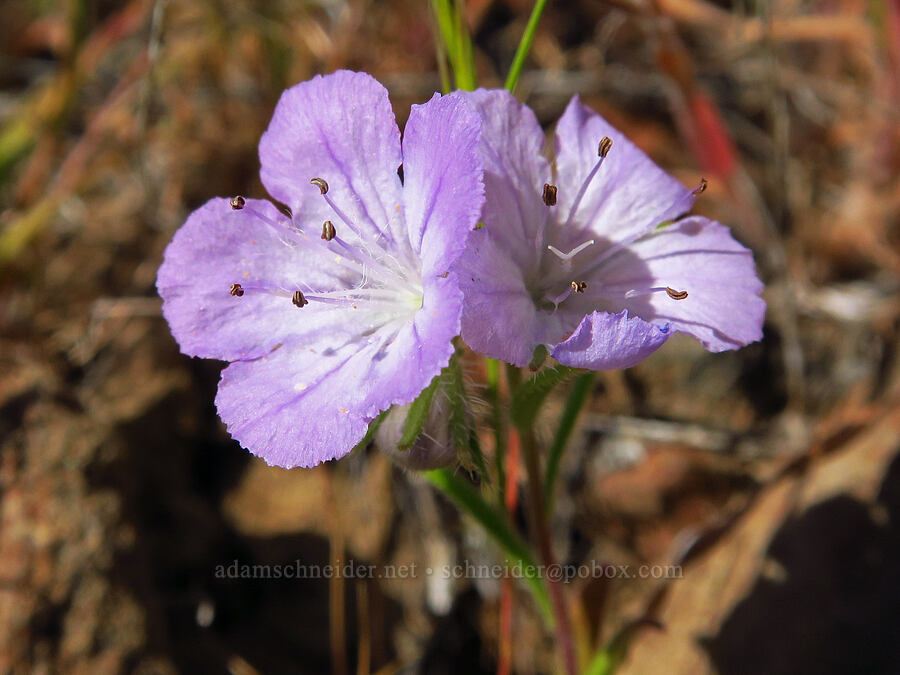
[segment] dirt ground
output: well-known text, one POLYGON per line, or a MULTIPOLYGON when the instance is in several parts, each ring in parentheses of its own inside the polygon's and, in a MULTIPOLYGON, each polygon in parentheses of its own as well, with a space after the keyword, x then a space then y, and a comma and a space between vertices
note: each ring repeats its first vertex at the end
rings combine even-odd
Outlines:
MULTIPOLYGON (((310 471, 268 468, 229 439, 212 406, 221 364, 182 357, 162 317, 153 282, 164 248, 189 212, 214 195, 264 196, 255 148, 283 88, 343 66, 370 72, 389 88, 399 121, 440 86, 429 5, 418 0, 196 1, 7 0, 0 5, 0 671, 14 673, 493 673, 497 669, 499 584, 496 579, 391 578, 293 579, 228 578, 230 565, 319 565, 350 561, 382 568, 496 561, 501 554, 421 478, 392 466, 375 448, 310 471)), ((900 322, 900 4, 895 0, 610 0, 550 1, 518 92, 549 128, 577 92, 687 185, 710 181, 695 210, 725 222, 755 253, 769 307, 763 342, 716 356, 679 337, 636 369, 600 374, 563 466, 554 530, 559 558, 571 564, 681 565, 678 579, 575 579, 567 588, 580 641, 597 645, 630 626, 624 673, 900 673, 900 364, 897 357, 900 322)), ((500 87, 532 5, 525 0, 472 0, 467 3, 481 84, 500 87)), ((526 591, 515 591, 514 666, 518 673, 551 672, 554 650, 526 591)), ((563 387, 540 421, 545 435, 564 401, 563 387)), ((474 360, 467 371, 475 387, 484 375, 474 360)))

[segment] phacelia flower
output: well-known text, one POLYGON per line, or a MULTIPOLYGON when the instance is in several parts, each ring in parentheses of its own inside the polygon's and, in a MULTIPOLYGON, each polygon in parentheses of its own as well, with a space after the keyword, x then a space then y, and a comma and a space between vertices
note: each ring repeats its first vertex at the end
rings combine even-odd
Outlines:
POLYGON ((484 227, 473 233, 460 265, 460 280, 466 299, 462 322, 462 337, 473 349, 522 367, 529 363, 536 347, 543 345, 562 364, 596 370, 632 367, 657 349, 676 331, 693 335, 710 351, 734 349, 760 339, 765 307, 751 252, 735 241, 725 226, 697 215, 676 220, 690 210, 697 190, 688 190, 659 167, 603 118, 573 98, 556 127, 555 172, 542 153, 545 137, 532 111, 505 91, 479 90, 468 95, 483 117, 482 150, 486 199, 482 217, 484 227))
POLYGON ((478 151, 481 123, 471 105, 457 95, 436 97, 411 109, 402 143, 386 90, 367 74, 342 71, 297 85, 283 93, 259 148, 262 181, 271 196, 289 207, 290 216, 268 201, 242 198, 213 199, 192 213, 168 246, 157 280, 164 314, 184 354, 229 361, 220 382, 215 404, 232 437, 274 466, 311 466, 348 453, 365 435, 369 422, 389 406, 411 402, 447 364, 454 350, 451 339, 459 333, 462 296, 454 268, 483 204, 482 163, 478 151))

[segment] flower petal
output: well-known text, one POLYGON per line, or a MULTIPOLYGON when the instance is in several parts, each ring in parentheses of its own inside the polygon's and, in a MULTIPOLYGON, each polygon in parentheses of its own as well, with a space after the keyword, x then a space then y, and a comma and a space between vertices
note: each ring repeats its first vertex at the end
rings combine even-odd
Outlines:
POLYGON ((319 188, 309 183, 311 178, 320 177, 329 184, 329 196, 367 238, 375 238, 381 233, 390 238, 402 231, 402 215, 399 210, 401 185, 397 171, 401 163, 400 136, 386 89, 368 74, 345 71, 338 71, 330 75, 317 76, 285 91, 279 101, 267 130, 262 137, 259 149, 262 182, 273 197, 291 207, 295 214, 303 214, 304 222, 331 220, 340 228, 339 220, 320 195, 319 188))
POLYGON ((292 342, 255 361, 239 361, 231 364, 223 371, 216 399, 217 410, 233 438, 246 448, 270 464, 287 468, 312 466, 347 454, 365 435, 370 418, 363 414, 355 397, 365 381, 365 364, 377 354, 377 344, 361 350, 353 343, 322 352, 292 342))
POLYGON ((706 349, 716 352, 737 348, 761 339, 766 305, 760 295, 763 285, 756 273, 752 252, 734 240, 728 228, 717 222, 696 215, 668 226, 626 248, 631 255, 617 255, 604 264, 599 273, 607 283, 614 282, 620 286, 625 282, 634 283, 635 287, 670 287, 677 291, 687 291, 687 298, 675 301, 663 291, 622 301, 621 306, 649 321, 670 323, 673 329, 691 335, 701 341, 706 349))
POLYGON ((523 367, 529 363, 540 332, 542 318, 539 314, 523 280, 523 271, 511 257, 510 250, 499 245, 487 229, 472 232, 467 250, 460 263, 460 283, 465 299, 462 320, 462 338, 474 351, 523 367))
POLYGON ((157 278, 158 291, 163 300, 163 313, 182 351, 187 355, 226 360, 254 358, 265 354, 296 330, 296 315, 289 299, 265 293, 246 292, 243 297, 233 297, 229 292, 232 283, 248 285, 259 282, 282 289, 300 289, 300 280, 314 281, 328 275, 303 264, 286 227, 277 225, 286 219, 269 201, 247 200, 242 210, 233 210, 227 199, 215 198, 192 213, 167 247, 157 278))
POLYGON ((482 119, 482 133, 481 152, 484 163, 485 192, 488 196, 483 209, 482 219, 493 238, 512 253, 513 259, 521 266, 532 266, 542 253, 540 243, 535 241, 540 234, 548 215, 548 207, 541 200, 544 182, 552 182, 550 164, 542 153, 545 135, 532 110, 507 91, 479 89, 473 92, 464 92, 460 94, 476 105, 482 119))
POLYGON ((629 318, 628 311, 617 314, 596 311, 586 316, 570 337, 553 348, 551 355, 561 363, 575 367, 598 370, 624 369, 635 365, 657 350, 668 338, 670 334, 667 326, 660 327, 633 316, 629 318))
POLYGON ((428 103, 413 106, 404 132, 403 153, 405 182, 403 190, 409 241, 412 248, 422 259, 423 273, 444 274, 458 258, 464 249, 469 234, 478 221, 484 199, 482 163, 477 150, 481 134, 479 117, 471 105, 457 95, 441 96, 436 94, 428 103))
POLYGON ((329 345, 326 334, 306 345, 293 340, 256 361, 233 363, 224 371, 216 399, 217 409, 232 436, 246 448, 271 464, 289 468, 299 466, 308 467, 345 455, 362 439, 371 420, 391 405, 409 403, 446 366, 453 351, 451 340, 458 332, 462 296, 452 275, 426 285, 424 303, 413 319, 398 330, 382 329, 367 338, 329 345))
POLYGON ((605 135, 612 140, 612 147, 602 166, 592 181, 578 207, 573 222, 592 231, 611 244, 629 241, 662 223, 690 211, 694 198, 693 193, 659 167, 642 151, 598 114, 581 103, 579 97, 575 95, 558 123, 556 133, 557 179, 559 186, 558 223, 565 223, 583 184, 598 160, 598 144, 605 135))

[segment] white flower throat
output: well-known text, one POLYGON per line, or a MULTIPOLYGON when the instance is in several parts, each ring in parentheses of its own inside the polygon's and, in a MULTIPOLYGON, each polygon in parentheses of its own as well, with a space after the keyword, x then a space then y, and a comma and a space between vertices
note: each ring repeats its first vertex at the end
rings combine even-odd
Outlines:
POLYGON ((285 288, 261 282, 232 283, 229 290, 232 296, 241 297, 248 292, 266 293, 289 299, 295 307, 302 308, 311 303, 318 303, 337 309, 359 311, 360 328, 371 330, 382 325, 406 320, 422 307, 424 295, 420 262, 415 254, 407 250, 390 251, 375 238, 365 237, 329 194, 329 186, 324 179, 316 177, 311 179, 343 228, 353 235, 349 238, 340 237, 339 228, 330 220, 324 221, 318 237, 296 224, 293 217, 276 222, 250 205, 240 196, 232 198, 231 207, 235 210, 247 210, 274 229, 285 244, 307 255, 328 256, 328 266, 336 271, 343 287, 336 289, 323 289, 304 284, 302 288, 285 288))

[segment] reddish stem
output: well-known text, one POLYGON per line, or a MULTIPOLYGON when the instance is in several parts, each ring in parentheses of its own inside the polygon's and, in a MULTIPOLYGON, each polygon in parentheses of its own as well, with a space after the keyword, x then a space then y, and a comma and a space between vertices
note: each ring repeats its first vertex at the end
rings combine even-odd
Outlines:
MULTIPOLYGON (((507 576, 502 579, 501 586, 499 629, 499 647, 497 675, 507 675, 511 674, 512 644, 513 594, 513 579, 507 576)), ((512 520, 517 504, 518 490, 518 474, 520 447, 518 436, 515 431, 511 429, 506 458, 505 507, 512 520)))

